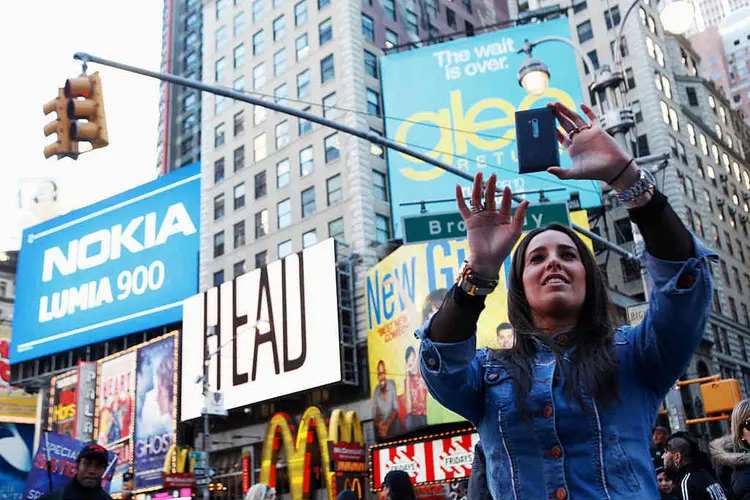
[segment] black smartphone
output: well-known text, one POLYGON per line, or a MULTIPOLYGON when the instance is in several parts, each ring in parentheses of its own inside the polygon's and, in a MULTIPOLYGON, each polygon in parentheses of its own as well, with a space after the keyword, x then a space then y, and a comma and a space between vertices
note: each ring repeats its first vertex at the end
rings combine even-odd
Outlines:
POLYGON ((553 108, 545 106, 545 107, 515 112, 517 155, 520 175, 543 171, 552 166, 559 166, 560 162, 558 143, 556 132, 556 123, 553 108))

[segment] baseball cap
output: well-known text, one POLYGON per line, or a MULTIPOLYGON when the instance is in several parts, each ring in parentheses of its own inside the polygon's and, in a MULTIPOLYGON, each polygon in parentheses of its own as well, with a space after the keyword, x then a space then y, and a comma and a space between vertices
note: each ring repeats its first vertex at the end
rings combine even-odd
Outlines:
POLYGON ((78 456, 78 461, 84 458, 88 458, 98 460, 106 464, 108 461, 108 453, 106 449, 102 446, 98 444, 93 443, 84 447, 80 452, 78 456))

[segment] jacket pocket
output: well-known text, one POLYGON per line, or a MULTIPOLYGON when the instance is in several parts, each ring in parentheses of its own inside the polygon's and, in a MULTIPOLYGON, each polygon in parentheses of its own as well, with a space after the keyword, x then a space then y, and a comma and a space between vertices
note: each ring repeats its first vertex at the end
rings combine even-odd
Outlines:
POLYGON ((499 408, 505 405, 512 400, 513 394, 513 384, 511 375, 506 371, 500 367, 496 366, 486 366, 483 379, 485 391, 485 401, 488 406, 495 408, 499 408))
POLYGON ((641 485, 634 471, 632 463, 626 454, 617 436, 613 434, 607 437, 604 441, 604 464, 608 486, 614 491, 621 494, 632 493, 641 491, 641 485))

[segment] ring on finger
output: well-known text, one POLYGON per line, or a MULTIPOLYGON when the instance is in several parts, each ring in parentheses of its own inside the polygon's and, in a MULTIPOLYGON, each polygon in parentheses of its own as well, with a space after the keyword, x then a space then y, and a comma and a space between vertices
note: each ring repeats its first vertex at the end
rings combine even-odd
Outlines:
POLYGON ((472 203, 471 212, 472 214, 476 214, 483 211, 484 210, 482 206, 480 205, 473 205, 472 203))
POLYGON ((496 205, 496 201, 493 199, 488 199, 490 200, 486 200, 485 206, 485 210, 490 211, 496 211, 497 207, 496 205))

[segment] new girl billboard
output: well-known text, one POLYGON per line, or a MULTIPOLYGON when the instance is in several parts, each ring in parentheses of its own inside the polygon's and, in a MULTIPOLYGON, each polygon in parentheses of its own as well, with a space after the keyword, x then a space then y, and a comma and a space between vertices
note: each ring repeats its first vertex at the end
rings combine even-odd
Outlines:
MULTIPOLYGON (((439 307, 455 280, 458 271, 467 254, 466 239, 406 245, 402 246, 369 270, 365 277, 365 309, 374 423, 377 437, 383 439, 409 432, 431 425, 462 421, 461 417, 440 405, 428 392, 418 366, 419 341, 413 334, 439 307)), ((507 299, 507 272, 510 267, 510 256, 504 264, 497 289, 487 297, 486 306, 478 321, 477 330, 477 347, 506 348, 513 346, 513 330, 508 322, 507 299)), ((589 228, 586 211, 577 211, 570 214, 571 222, 585 228, 589 228)), ((591 250, 591 241, 584 238, 591 250)))
MULTIPOLYGON (((527 55, 516 53, 527 39, 532 42, 546 36, 571 37, 567 18, 529 24, 380 57, 387 138, 408 146, 416 145, 427 150, 425 154, 471 174, 481 172, 498 174, 498 187, 509 186, 515 192, 561 188, 565 190, 545 193, 551 201, 567 201, 571 191, 578 191, 582 208, 599 205, 601 198, 599 183, 592 181, 561 181, 547 172, 519 175, 516 154, 514 115, 516 111, 539 107, 558 99, 574 110, 582 101, 582 89, 576 68, 576 54, 568 45, 558 42, 543 43, 534 48, 534 56, 548 64, 550 74, 549 87, 541 96, 530 95, 518 84, 517 73, 527 55), (429 85, 415 85, 414 82, 429 82, 429 85)), ((393 219, 397 237, 402 235, 401 221, 403 216, 419 214, 419 205, 402 207, 401 203, 454 198, 456 176, 389 148, 388 158, 393 219)), ((571 159, 563 151, 560 156, 562 168, 571 166, 571 159)), ((469 189, 470 183, 464 182, 465 189, 469 189)))

